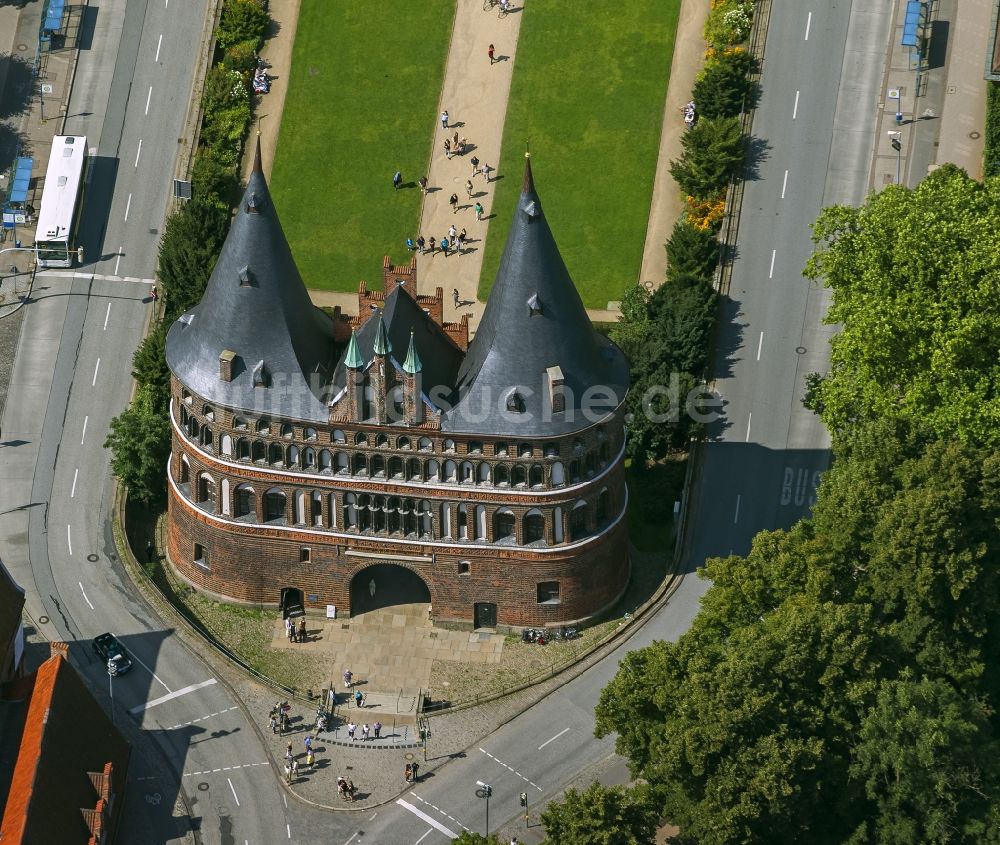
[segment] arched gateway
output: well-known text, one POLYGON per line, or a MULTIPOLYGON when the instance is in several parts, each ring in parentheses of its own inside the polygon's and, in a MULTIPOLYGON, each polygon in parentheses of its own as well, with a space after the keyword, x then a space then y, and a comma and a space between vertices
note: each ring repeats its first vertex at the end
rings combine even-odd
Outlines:
POLYGON ((429 604, 431 600, 430 591, 423 579, 410 569, 396 564, 380 563, 361 570, 352 579, 350 591, 350 612, 352 616, 390 606, 420 603, 429 604))

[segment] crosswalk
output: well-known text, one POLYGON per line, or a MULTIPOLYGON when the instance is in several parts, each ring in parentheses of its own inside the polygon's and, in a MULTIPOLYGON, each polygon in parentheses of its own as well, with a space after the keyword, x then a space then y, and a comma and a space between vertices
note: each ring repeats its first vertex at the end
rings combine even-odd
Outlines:
POLYGON ((106 275, 74 271, 43 270, 37 273, 35 278, 70 278, 89 279, 101 281, 134 283, 152 285, 155 280, 151 278, 143 278, 113 275, 106 275))

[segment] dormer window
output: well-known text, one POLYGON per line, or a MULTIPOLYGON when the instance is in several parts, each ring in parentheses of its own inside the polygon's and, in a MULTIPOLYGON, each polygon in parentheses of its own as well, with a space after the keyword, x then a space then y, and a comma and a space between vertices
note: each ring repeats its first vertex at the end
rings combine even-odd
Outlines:
POLYGON ((254 387, 268 387, 270 380, 269 373, 263 360, 260 360, 253 369, 253 383, 254 387))
POLYGON ((523 413, 525 409, 524 399, 518 391, 514 390, 509 393, 506 399, 506 410, 515 413, 523 413))
POLYGON ((254 285, 254 277, 248 265, 245 265, 239 269, 239 279, 240 287, 250 287, 254 285))
POLYGON ((529 316, 536 316, 542 314, 542 305, 537 293, 532 293, 532 294, 527 301, 529 312, 529 316))
POLYGON ((262 201, 258 199, 256 192, 251 192, 247 201, 245 209, 247 214, 258 214, 263 206, 262 201))

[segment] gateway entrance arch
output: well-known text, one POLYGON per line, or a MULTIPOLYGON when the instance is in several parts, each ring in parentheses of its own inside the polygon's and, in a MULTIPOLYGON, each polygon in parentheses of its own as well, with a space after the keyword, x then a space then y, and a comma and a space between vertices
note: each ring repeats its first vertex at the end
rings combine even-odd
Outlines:
POLYGON ((362 569, 352 579, 350 591, 350 612, 352 616, 391 606, 420 603, 429 604, 431 600, 429 588, 420 576, 406 567, 389 563, 380 563, 362 569))

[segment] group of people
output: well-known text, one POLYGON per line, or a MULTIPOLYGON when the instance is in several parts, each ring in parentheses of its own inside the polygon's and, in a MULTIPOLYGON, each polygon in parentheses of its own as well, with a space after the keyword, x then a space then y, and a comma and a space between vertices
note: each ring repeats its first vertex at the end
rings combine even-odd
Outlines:
POLYGON ((406 763, 404 771, 404 778, 407 783, 412 783, 417 781, 418 777, 418 772, 419 766, 417 762, 413 762, 411 763, 406 763))
MULTIPOLYGON (((293 752, 292 743, 290 740, 287 744, 284 758, 284 769, 287 783, 289 783, 298 778, 300 769, 298 761, 293 752)), ((305 752, 304 769, 311 773, 315 765, 315 756, 312 744, 312 735, 307 735, 304 740, 305 752)))
MULTIPOLYGON (((446 256, 451 252, 462 253, 467 240, 467 233, 465 227, 460 231, 453 225, 451 225, 446 236, 441 237, 440 242, 432 236, 426 239, 421 234, 415 240, 407 238, 406 245, 408 249, 416 251, 420 254, 433 253, 439 248, 446 256)), ((453 196, 457 202, 457 197, 453 196)))
POLYGON ((453 154, 464 155, 468 145, 467 139, 461 136, 461 139, 457 130, 451 138, 445 137, 443 145, 446 158, 450 159, 453 154))
POLYGON ((298 627, 291 618, 285 617, 285 623, 286 635, 289 641, 293 643, 300 642, 307 642, 306 622, 304 617, 300 619, 298 627))
POLYGON ((695 102, 692 100, 687 103, 684 108, 684 120, 688 128, 692 128, 696 121, 696 111, 695 102))
MULTIPOLYGON (((380 733, 383 725, 378 721, 376 721, 370 726, 367 722, 361 726, 361 741, 367 741, 370 739, 380 739, 380 733)), ((348 722, 347 727, 348 735, 352 742, 356 739, 356 734, 358 726, 353 720, 348 722)))
POLYGON ((273 733, 283 734, 289 727, 289 719, 290 705, 288 701, 282 702, 277 702, 271 710, 269 716, 269 727, 273 733))
POLYGON ((346 779, 342 776, 338 776, 337 783, 338 793, 342 799, 353 802, 356 788, 352 781, 350 779, 346 779))

